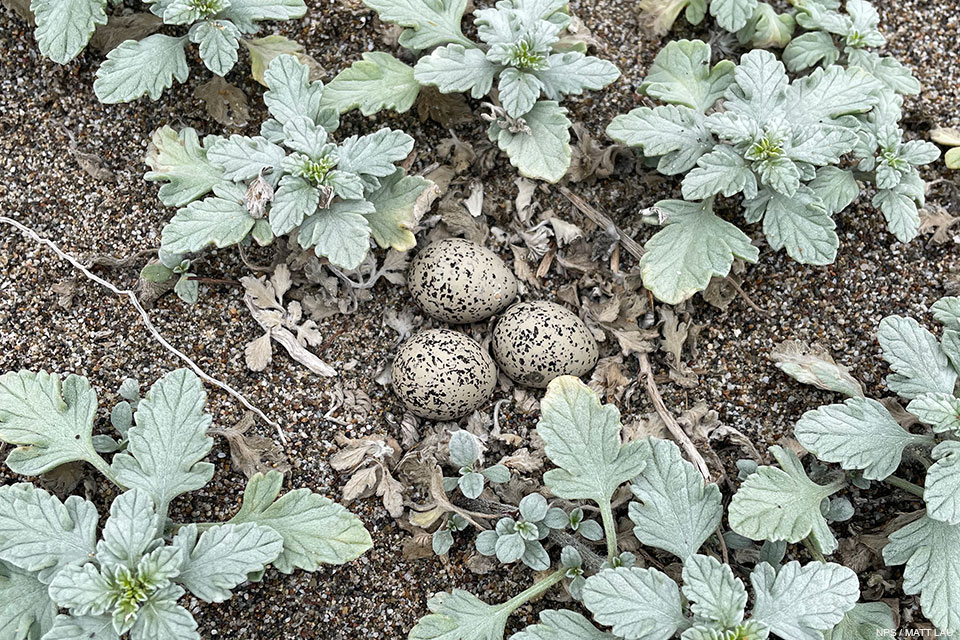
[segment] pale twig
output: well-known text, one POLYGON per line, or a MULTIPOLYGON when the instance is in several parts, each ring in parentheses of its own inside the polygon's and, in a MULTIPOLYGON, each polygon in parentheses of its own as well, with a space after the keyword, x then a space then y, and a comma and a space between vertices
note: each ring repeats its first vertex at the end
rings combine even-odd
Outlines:
POLYGON ((242 394, 223 382, 207 374, 188 356, 170 344, 154 326, 146 310, 142 307, 133 291, 121 289, 93 273, 76 258, 60 249, 56 243, 39 235, 33 230, 6 216, 0 216, 0 222, 12 226, 36 242, 49 248, 60 258, 68 262, 89 279, 119 296, 128 298, 139 314, 149 332, 160 345, 186 363, 203 380, 225 391, 239 401, 243 406, 257 415, 267 424, 275 428, 282 443, 287 445, 287 440, 282 428, 279 424, 269 419, 263 412, 248 401, 242 394))
POLYGON ((674 438, 681 446, 690 460, 697 468, 707 482, 712 478, 706 462, 693 443, 667 408, 658 390, 647 354, 640 353, 638 357, 640 368, 640 374, 645 378, 647 394, 654 406, 656 412, 674 438))
POLYGON ((639 260, 645 252, 644 248, 631 237, 617 227, 613 220, 588 203, 579 196, 566 187, 560 186, 559 190, 576 208, 613 237, 617 238, 625 250, 639 260))
POLYGON ((725 279, 727 283, 731 285, 747 304, 755 311, 768 316, 772 315, 771 310, 764 309, 755 303, 751 298, 741 287, 734 278, 727 276, 725 279))

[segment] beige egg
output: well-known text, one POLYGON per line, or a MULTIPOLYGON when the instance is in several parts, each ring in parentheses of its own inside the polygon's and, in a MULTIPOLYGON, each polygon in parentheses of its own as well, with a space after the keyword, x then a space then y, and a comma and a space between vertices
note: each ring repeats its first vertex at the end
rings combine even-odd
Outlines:
POLYGON ((461 417, 483 406, 491 396, 497 381, 497 368, 487 351, 471 338, 452 330, 436 329, 417 333, 401 345, 393 365, 393 390, 412 413, 421 417, 436 420, 450 420, 461 417))
POLYGON ((474 242, 458 238, 450 238, 431 243, 419 252, 412 260, 407 279, 409 291, 414 299, 427 314, 437 319, 456 324, 479 322, 502 311, 515 300, 518 290, 517 279, 504 262, 493 252, 474 242))
POLYGON ((599 352, 597 342, 581 319, 565 307, 546 301, 517 303, 502 314, 494 328, 492 345, 494 357, 504 372, 517 383, 530 387, 545 388, 551 380, 561 375, 581 376, 589 372, 597 363, 599 352))

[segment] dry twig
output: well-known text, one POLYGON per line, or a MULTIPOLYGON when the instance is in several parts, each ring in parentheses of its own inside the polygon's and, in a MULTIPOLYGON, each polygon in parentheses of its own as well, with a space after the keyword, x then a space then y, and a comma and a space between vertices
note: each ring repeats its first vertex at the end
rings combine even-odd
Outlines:
POLYGON ((647 394, 654 406, 656 412, 674 438, 681 446, 690 460, 697 468, 706 481, 710 482, 711 474, 706 462, 693 443, 667 408, 658 390, 647 354, 639 353, 638 357, 640 368, 640 373, 645 379, 647 394))
POLYGON ((246 399, 242 394, 223 382, 207 374, 188 356, 171 345, 154 326, 147 312, 141 305, 133 291, 121 289, 94 274, 75 257, 65 252, 54 242, 41 236, 28 227, 6 216, 0 216, 0 222, 12 226, 37 243, 46 246, 60 258, 68 262, 89 279, 119 296, 128 298, 138 312, 150 334, 160 345, 186 363, 200 378, 213 385, 222 389, 239 401, 243 406, 257 415, 266 423, 275 428, 282 443, 287 445, 287 440, 281 426, 268 418, 265 414, 246 399))

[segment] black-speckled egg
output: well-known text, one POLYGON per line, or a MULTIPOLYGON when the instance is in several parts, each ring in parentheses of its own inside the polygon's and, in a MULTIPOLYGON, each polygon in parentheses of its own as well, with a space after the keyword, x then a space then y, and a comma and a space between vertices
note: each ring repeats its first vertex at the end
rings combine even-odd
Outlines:
POLYGON ((569 310, 557 304, 545 301, 518 303, 509 308, 501 317, 494 328, 492 346, 495 359, 506 374, 517 383, 530 387, 545 388, 551 380, 561 375, 581 376, 589 372, 597 363, 599 352, 597 342, 581 319, 569 310))
POLYGON ((458 238, 449 238, 432 243, 419 252, 412 260, 408 276, 408 287, 413 298, 427 314, 437 319, 456 324, 478 322, 502 311, 515 300, 518 290, 518 283, 513 273, 499 257, 491 251, 472 241, 458 238))
POLYGON ((497 368, 487 351, 471 338, 452 330, 435 329, 417 333, 401 345, 393 365, 393 384, 395 392, 411 412, 421 417, 436 420, 449 420, 461 417, 479 408, 490 398, 497 382, 497 368))

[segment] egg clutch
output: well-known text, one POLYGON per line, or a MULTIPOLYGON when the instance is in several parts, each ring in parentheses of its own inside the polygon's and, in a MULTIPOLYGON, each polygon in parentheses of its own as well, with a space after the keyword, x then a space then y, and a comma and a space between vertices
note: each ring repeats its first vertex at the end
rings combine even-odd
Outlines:
POLYGON ((393 365, 393 388, 408 409, 417 416, 434 420, 453 420, 478 409, 488 401, 497 384, 498 368, 517 384, 544 389, 552 379, 562 375, 582 376, 592 370, 598 361, 599 347, 591 332, 578 316, 561 305, 546 301, 516 302, 519 288, 515 275, 495 253, 469 240, 450 238, 431 243, 413 258, 407 278, 409 291, 418 305, 428 316, 451 325, 465 325, 493 319, 490 351, 474 339, 454 329, 438 328, 420 331, 401 345, 393 365))

